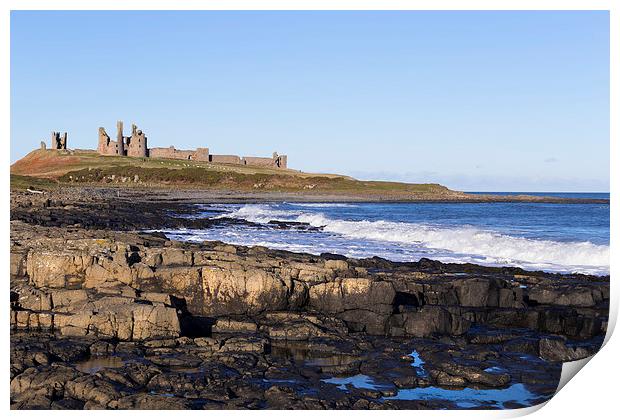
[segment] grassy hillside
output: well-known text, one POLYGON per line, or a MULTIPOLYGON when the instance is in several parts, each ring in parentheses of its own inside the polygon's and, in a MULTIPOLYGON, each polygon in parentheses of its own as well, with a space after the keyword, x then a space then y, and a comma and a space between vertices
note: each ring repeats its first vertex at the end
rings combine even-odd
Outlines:
POLYGON ((40 190, 46 191, 57 187, 58 182, 49 179, 32 177, 28 176, 19 175, 11 174, 10 178, 10 182, 11 190, 21 190, 32 189, 42 191, 40 190))
POLYGON ((199 168, 212 171, 240 173, 245 174, 288 174, 303 177, 312 176, 349 178, 340 175, 328 174, 311 174, 289 169, 263 168, 242 165, 214 163, 169 159, 140 158, 112 156, 102 156, 94 151, 85 150, 65 151, 36 149, 11 166, 11 174, 34 176, 44 178, 58 178, 71 171, 78 171, 82 169, 111 168, 122 166, 127 166, 143 168, 166 169, 194 169, 199 168))
POLYGON ((250 192, 301 192, 309 194, 337 194, 378 196, 400 198, 424 198, 453 197, 461 195, 438 184, 412 184, 392 182, 360 181, 344 176, 329 174, 314 174, 297 171, 236 165, 217 164, 167 159, 155 159, 107 156, 101 156, 91 151, 71 151, 35 150, 11 166, 11 175, 42 178, 64 185, 102 185, 130 187, 158 187, 193 188, 250 192))

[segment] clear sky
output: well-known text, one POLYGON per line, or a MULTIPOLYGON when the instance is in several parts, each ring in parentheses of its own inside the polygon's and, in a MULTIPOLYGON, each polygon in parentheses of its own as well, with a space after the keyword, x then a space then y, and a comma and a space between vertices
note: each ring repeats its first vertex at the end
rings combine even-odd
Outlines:
POLYGON ((211 147, 211 153, 268 156, 274 151, 288 155, 289 167, 308 171, 345 173, 359 178, 441 183, 455 189, 477 191, 609 191, 609 17, 608 12, 473 12, 28 12, 17 11, 11 16, 11 162, 48 140, 52 130, 69 132, 69 148, 96 148, 98 126, 114 134, 116 119, 123 119, 127 128, 133 121, 146 132, 150 147, 174 145, 178 148, 211 147))

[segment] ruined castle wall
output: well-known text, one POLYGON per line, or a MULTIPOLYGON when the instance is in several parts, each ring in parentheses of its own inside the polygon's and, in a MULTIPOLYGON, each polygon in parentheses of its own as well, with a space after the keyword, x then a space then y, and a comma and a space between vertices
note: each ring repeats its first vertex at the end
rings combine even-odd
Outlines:
MULTIPOLYGON (((110 142, 106 145, 101 145, 99 149, 98 150, 100 154, 105 155, 120 155, 119 150, 118 142, 116 141, 108 141, 110 142)), ((121 145, 121 149, 122 151, 122 147, 121 145)))
POLYGON ((287 168, 287 159, 286 155, 277 156, 272 158, 258 157, 244 157, 242 158, 245 164, 251 166, 265 167, 282 168, 287 168))
POLYGON ((210 156, 209 152, 209 148, 197 148, 192 159, 196 161, 207 162, 209 161, 209 156, 210 156))
POLYGON ((274 167, 276 166, 275 162, 273 158, 253 157, 243 157, 243 161, 244 160, 246 165, 252 166, 267 167, 274 167))
POLYGON ((196 150, 178 150, 172 146, 167 148, 152 148, 148 149, 148 156, 153 158, 170 159, 176 159, 198 161, 209 162, 209 148, 199 148, 196 150))
POLYGON ((170 159, 174 159, 177 158, 176 155, 177 150, 172 147, 168 148, 150 148, 149 151, 149 157, 154 158, 170 159))
POLYGON ((175 159, 190 160, 192 155, 194 151, 190 150, 177 150, 173 146, 166 148, 149 148, 149 157, 153 158, 170 159, 175 159))
POLYGON ((210 162, 216 163, 237 164, 243 164, 243 163, 240 157, 236 155, 210 155, 210 162))
POLYGON ((191 160, 194 153, 194 151, 192 150, 175 150, 175 151, 172 158, 174 159, 191 160))
POLYGON ((118 142, 110 140, 110 139, 103 127, 100 127, 98 134, 98 146, 97 150, 99 154, 106 155, 119 155, 119 151, 118 142))

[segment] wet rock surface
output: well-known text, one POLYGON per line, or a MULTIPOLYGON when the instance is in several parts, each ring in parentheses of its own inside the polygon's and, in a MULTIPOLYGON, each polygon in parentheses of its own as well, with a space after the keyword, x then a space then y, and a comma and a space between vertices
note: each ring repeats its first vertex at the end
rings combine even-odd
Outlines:
POLYGON ((532 354, 502 351, 501 345, 489 347, 470 344, 465 340, 397 339, 363 335, 329 339, 317 338, 296 342, 272 340, 261 334, 216 334, 207 338, 185 338, 144 341, 127 348, 115 340, 91 337, 71 338, 43 332, 14 332, 11 343, 11 399, 13 408, 36 408, 197 409, 258 408, 284 409, 369 408, 467 408, 474 407, 505 408, 508 403, 515 407, 529 406, 546 400, 553 394, 561 371, 561 363, 548 363, 532 354), (76 347, 69 357, 60 358, 51 348, 60 345, 69 348, 76 347), (507 395, 476 397, 500 389, 507 390, 507 395), (429 397, 423 394, 433 389, 437 395, 429 397), (106 348, 105 353, 95 353, 94 348, 106 348), (438 389, 446 389, 445 397, 440 396, 438 389), (37 353, 37 357, 24 357, 26 353, 37 353))
POLYGON ((148 195, 119 199, 109 190, 95 190, 76 196, 62 191, 43 195, 11 194, 11 404, 14 409, 155 409, 304 408, 309 409, 372 408, 510 408, 534 405, 551 398, 559 380, 562 362, 590 356, 599 349, 606 331, 609 302, 609 277, 528 272, 514 268, 495 268, 443 263, 424 259, 414 263, 395 263, 378 258, 357 260, 329 254, 318 256, 212 242, 189 244, 169 240, 162 234, 144 232, 154 228, 208 227, 209 223, 242 223, 220 219, 216 222, 189 218, 192 208, 185 203, 150 199, 148 195))

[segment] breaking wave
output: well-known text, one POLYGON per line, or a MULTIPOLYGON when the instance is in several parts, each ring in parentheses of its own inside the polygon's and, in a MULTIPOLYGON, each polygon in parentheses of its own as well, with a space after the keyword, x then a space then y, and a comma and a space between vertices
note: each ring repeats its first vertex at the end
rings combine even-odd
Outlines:
MULTIPOLYGON (((463 256, 461 262, 472 262, 471 256, 476 256, 477 263, 493 265, 515 265, 530 269, 550 269, 598 274, 607 274, 609 270, 609 246, 594 244, 590 242, 564 242, 534 239, 508 235, 471 226, 459 226, 451 227, 426 224, 377 220, 379 221, 355 221, 332 219, 319 212, 314 213, 301 210, 286 210, 276 209, 269 205, 259 204, 252 204, 239 207, 219 217, 231 217, 258 223, 267 223, 273 220, 306 223, 314 227, 320 227, 325 232, 329 232, 350 239, 375 241, 393 244, 400 244, 405 248, 415 248, 446 251, 463 256)), ((454 261, 455 254, 448 259, 454 261)))

